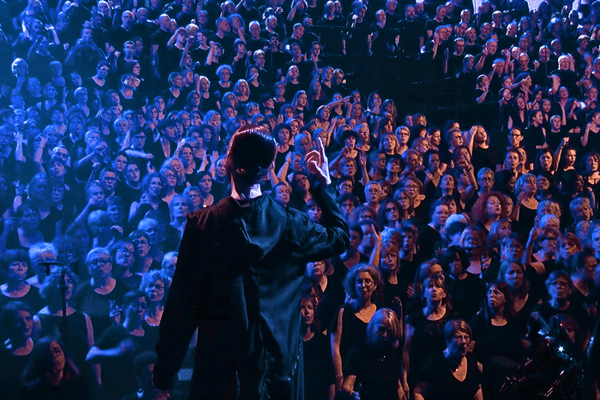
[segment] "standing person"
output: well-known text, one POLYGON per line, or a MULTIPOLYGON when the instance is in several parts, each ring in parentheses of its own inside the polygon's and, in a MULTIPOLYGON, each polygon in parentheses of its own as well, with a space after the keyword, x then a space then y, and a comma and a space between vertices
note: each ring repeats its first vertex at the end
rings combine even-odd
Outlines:
POLYGON ((160 325, 160 339, 156 348, 158 357, 154 372, 154 382, 158 390, 156 399, 167 399, 174 375, 180 367, 195 328, 201 327, 196 349, 197 357, 189 398, 207 398, 236 399, 252 399, 267 397, 285 399, 303 399, 301 377, 295 371, 302 371, 302 365, 295 365, 301 355, 300 302, 303 269, 307 261, 320 260, 343 252, 349 241, 347 228, 328 186, 331 181, 322 141, 318 141, 318 151, 310 151, 305 158, 311 176, 318 183, 311 186, 312 195, 323 211, 322 224, 311 223, 306 215, 291 209, 285 209, 269 196, 262 196, 260 185, 276 155, 276 142, 266 130, 248 124, 233 135, 226 157, 226 164, 233 194, 212 207, 200 210, 190 216, 181 244, 177 267, 160 325), (218 266, 219 274, 211 273, 218 266))

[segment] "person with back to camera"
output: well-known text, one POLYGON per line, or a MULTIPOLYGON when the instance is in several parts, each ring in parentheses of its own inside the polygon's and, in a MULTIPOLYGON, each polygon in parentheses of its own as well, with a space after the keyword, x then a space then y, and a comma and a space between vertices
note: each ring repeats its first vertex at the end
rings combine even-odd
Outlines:
POLYGON ((308 261, 321 260, 343 252, 349 242, 348 229, 335 202, 326 158, 322 141, 318 140, 318 149, 308 153, 305 158, 310 175, 317 183, 311 186, 313 197, 323 211, 322 224, 311 223, 305 214, 280 206, 271 196, 262 196, 260 185, 276 155, 276 143, 267 130, 248 124, 233 134, 226 157, 227 170, 232 182, 232 194, 215 205, 190 215, 179 251, 178 263, 161 322, 159 343, 156 348, 158 359, 154 371, 157 400, 168 398, 174 376, 180 367, 195 328, 200 327, 196 350, 197 355, 189 398, 250 399, 302 399, 302 353, 300 329, 300 301, 304 267, 308 261))

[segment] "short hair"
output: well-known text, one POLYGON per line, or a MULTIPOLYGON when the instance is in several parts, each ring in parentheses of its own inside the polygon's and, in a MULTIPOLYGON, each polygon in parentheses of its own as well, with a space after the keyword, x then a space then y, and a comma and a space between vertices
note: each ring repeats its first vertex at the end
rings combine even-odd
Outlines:
POLYGON ((72 295, 73 297, 76 293, 78 279, 74 272, 67 268, 63 271, 62 267, 56 266, 50 269, 50 274, 46 278, 39 291, 40 295, 48 302, 50 302, 53 295, 59 299, 63 296, 60 293, 61 280, 67 277, 71 280, 74 285, 72 295))
POLYGON ((276 141, 264 127, 253 125, 246 125, 236 131, 230 141, 226 157, 226 167, 229 177, 236 176, 245 184, 250 185, 260 181, 267 174, 268 170, 276 155, 276 141))
POLYGON ((147 303, 149 303, 149 299, 147 294, 143 291, 139 290, 132 290, 128 292, 123 296, 123 298, 122 305, 124 309, 133 302, 138 299, 142 297, 144 297, 147 303))
POLYGON ((152 270, 145 273, 142 278, 139 289, 144 292, 145 292, 148 287, 152 282, 156 282, 157 280, 161 280, 164 284, 164 294, 165 294, 161 303, 164 304, 166 301, 169 291, 171 283, 171 279, 166 274, 163 270, 152 270))
POLYGON ((0 259, 0 274, 8 270, 8 268, 12 262, 18 261, 22 261, 27 263, 29 268, 31 263, 30 258, 26 250, 19 249, 9 249, 4 253, 0 259))
MULTIPOLYGON (((572 279, 570 275, 567 271, 561 270, 555 270, 548 275, 548 277, 545 282, 546 287, 549 291, 550 286, 559 278, 562 278, 566 280, 570 290, 572 291, 573 289, 573 283, 572 279)), ((591 256, 593 257, 593 253, 591 256)))
POLYGON ((30 306, 26 303, 18 300, 14 300, 7 303, 2 309, 1 318, 0 317, 1 324, 0 326, 4 328, 2 332, 8 332, 12 325, 15 318, 16 318, 19 311, 27 311, 33 317, 33 313, 30 306))
POLYGON ((50 243, 46 242, 40 242, 30 246, 29 251, 29 256, 30 260, 34 260, 36 257, 45 252, 49 252, 53 253, 56 257, 58 256, 58 252, 54 245, 50 243))
POLYGON ((467 334, 471 340, 473 337, 472 330, 468 323, 463 319, 454 319, 447 322, 444 327, 443 332, 444 338, 447 344, 452 340, 456 332, 461 332, 467 334))
POLYGON ((347 274, 343 284, 344 287, 349 296, 353 299, 357 299, 358 295, 355 288, 355 281, 360 272, 364 272, 369 273, 374 282, 375 288, 373 295, 373 299, 378 299, 382 296, 383 292, 383 279, 379 270, 377 267, 367 264, 358 264, 353 267, 347 274))

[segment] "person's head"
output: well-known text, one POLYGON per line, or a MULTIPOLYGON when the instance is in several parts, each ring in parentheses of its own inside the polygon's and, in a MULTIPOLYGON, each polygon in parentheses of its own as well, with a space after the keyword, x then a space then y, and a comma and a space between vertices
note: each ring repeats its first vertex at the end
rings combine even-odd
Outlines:
POLYGON ((582 251, 582 246, 580 241, 578 237, 574 234, 570 232, 559 235, 556 244, 557 260, 562 261, 565 265, 569 265, 574 254, 578 252, 582 251))
POLYGON ((450 246, 444 250, 440 258, 440 263, 446 274, 448 274, 453 277, 457 277, 464 273, 468 267, 470 262, 466 251, 458 246, 450 246))
POLYGON ((508 283, 500 280, 496 280, 487 285, 486 300, 483 306, 483 311, 484 315, 488 321, 494 316, 499 315, 509 317, 514 314, 514 296, 508 283))
POLYGON ((484 229, 475 225, 471 225, 464 229, 459 240, 461 247, 466 249, 481 248, 485 246, 487 237, 486 232, 484 229))
POLYGON ((166 195, 167 191, 167 186, 166 181, 163 175, 159 173, 155 172, 154 173, 150 173, 145 176, 142 182, 142 192, 147 194, 150 198, 162 198, 166 195))
POLYGON ((498 279, 507 283, 513 293, 525 294, 529 293, 529 282, 526 273, 525 266, 519 261, 510 261, 508 260, 501 263, 498 276, 498 279))
POLYGON ((399 266, 399 249, 397 245, 390 242, 387 242, 382 244, 380 255, 380 267, 382 274, 386 277, 397 273, 399 266))
POLYGON ((149 239, 149 243, 151 247, 156 245, 162 241, 163 237, 163 230, 160 222, 155 219, 151 218, 143 218, 139 223, 137 229, 146 234, 149 239))
POLYGON ((594 281, 595 272, 598 262, 594 256, 594 252, 589 249, 585 249, 583 250, 579 250, 572 258, 570 265, 572 273, 576 273, 583 277, 587 281, 594 281))
POLYGON ((481 194, 473 206, 472 211, 473 218, 476 223, 482 223, 484 224, 491 220, 493 222, 500 218, 507 218, 507 209, 504 195, 498 192, 492 191, 481 194))
POLYGON ((0 327, 11 343, 18 346, 23 343, 33 335, 33 314, 30 306, 26 303, 17 300, 13 300, 5 304, 0 315, 0 327))
POLYGON ((567 271, 561 270, 556 270, 551 272, 545 282, 545 284, 551 299, 553 300, 564 301, 568 299, 573 290, 573 282, 570 275, 567 271))
POLYGON ((110 253, 107 249, 98 247, 93 249, 87 254, 85 262, 88 267, 88 271, 91 278, 95 280, 99 280, 100 282, 104 282, 111 274, 113 264, 113 260, 110 253))
POLYGON ((366 344, 369 346, 378 350, 384 350, 399 346, 399 342, 402 336, 402 322, 395 312, 388 308, 383 308, 376 311, 369 322, 366 329, 366 344))
POLYGON ((163 306, 166 301, 167 295, 170 289, 171 279, 164 270, 152 270, 144 274, 140 286, 140 290, 147 294, 150 303, 157 303, 163 306))
POLYGON ((53 306, 60 305, 63 299, 68 302, 75 296, 78 279, 76 275, 69 269, 63 270, 63 268, 57 266, 50 269, 50 273, 46 278, 40 289, 40 294, 45 301, 53 306))
POLYGON ((421 300, 424 305, 429 302, 434 303, 441 303, 444 305, 450 305, 450 297, 444 276, 439 264, 435 264, 440 268, 440 272, 431 274, 430 276, 424 279, 420 291, 421 300))
POLYGON ((23 373, 22 380, 24 385, 30 385, 42 382, 48 386, 52 386, 51 379, 59 374, 61 381, 67 381, 75 379, 79 376, 79 370, 70 357, 61 341, 50 336, 46 336, 36 342, 30 356, 26 367, 23 373))
POLYGON ((576 224, 581 221, 590 221, 593 216, 593 211, 590 202, 589 198, 585 197, 577 197, 571 201, 569 205, 571 216, 576 224))
POLYGON ((124 325, 130 322, 132 326, 136 328, 141 325, 145 318, 148 309, 149 301, 148 295, 143 290, 131 290, 124 295, 122 305, 123 315, 125 319, 124 325))
POLYGON ((517 180, 515 187, 515 194, 519 194, 522 192, 532 197, 536 192, 538 187, 537 179, 535 175, 531 173, 527 173, 520 176, 517 180))
POLYGON ((5 252, 0 259, 0 270, 6 281, 17 282, 22 282, 26 279, 30 264, 30 258, 28 254, 25 250, 10 249, 5 252))
POLYGON ((171 279, 173 278, 174 272, 176 268, 178 257, 178 252, 169 252, 164 255, 163 260, 161 264, 161 270, 164 271, 167 276, 171 279))
POLYGON ((230 141, 225 163, 227 170, 229 176, 235 184, 247 188, 259 182, 267 173, 270 166, 276 155, 276 142, 267 130, 264 128, 252 125, 246 125, 236 131, 230 141))
POLYGON ((473 337, 471 328, 465 320, 461 319, 454 319, 447 322, 444 327, 443 332, 446 345, 446 350, 449 356, 454 357, 464 357, 472 350, 471 341, 473 337))
POLYGON ((383 288, 383 283, 381 274, 376 267, 366 264, 358 264, 349 271, 344 281, 344 287, 349 296, 354 300, 371 301, 375 301, 379 299, 382 294, 383 288))

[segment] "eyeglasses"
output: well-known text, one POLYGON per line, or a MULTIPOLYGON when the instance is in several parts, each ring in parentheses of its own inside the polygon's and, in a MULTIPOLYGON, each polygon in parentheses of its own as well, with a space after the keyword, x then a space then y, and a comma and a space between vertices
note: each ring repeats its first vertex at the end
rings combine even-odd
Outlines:
POLYGON ((175 178, 178 177, 174 174, 165 174, 163 175, 167 178, 175 178))
POLYGON ((134 308, 142 310, 146 310, 148 309, 148 305, 146 303, 138 302, 134 302, 130 303, 130 306, 134 308))
POLYGON ((160 285, 154 284, 149 284, 148 286, 149 288, 153 288, 158 291, 164 291, 165 287, 160 285))
POLYGON ((134 251, 135 250, 123 249, 118 249, 117 252, 124 255, 133 255, 134 251))
POLYGON ((356 284, 359 284, 363 286, 368 287, 372 286, 374 283, 374 281, 370 279, 356 279, 356 284))

